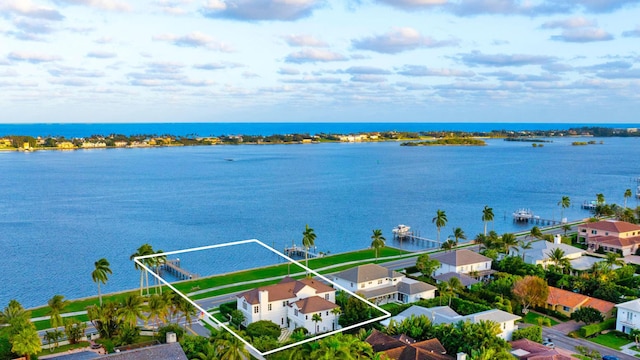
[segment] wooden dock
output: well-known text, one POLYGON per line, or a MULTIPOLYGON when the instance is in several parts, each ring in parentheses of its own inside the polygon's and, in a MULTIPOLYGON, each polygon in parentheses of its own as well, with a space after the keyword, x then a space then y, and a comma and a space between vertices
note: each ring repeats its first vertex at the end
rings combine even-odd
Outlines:
POLYGON ((545 219, 541 218, 538 216, 531 216, 533 217, 525 218, 514 218, 514 221, 518 222, 522 222, 534 224, 547 225, 559 225, 563 224, 561 220, 549 219, 545 219))
POLYGON ((436 240, 426 238, 418 236, 412 231, 409 231, 409 227, 406 227, 406 231, 397 231, 398 228, 395 228, 396 231, 392 231, 393 235, 393 241, 400 241, 400 247, 402 247, 402 242, 407 241, 414 242, 421 241, 425 243, 427 248, 440 247, 442 244, 436 240))
POLYGON ((196 279, 199 278, 199 275, 190 272, 182 268, 181 269, 180 259, 169 259, 161 265, 161 270, 166 271, 175 277, 184 280, 196 279))

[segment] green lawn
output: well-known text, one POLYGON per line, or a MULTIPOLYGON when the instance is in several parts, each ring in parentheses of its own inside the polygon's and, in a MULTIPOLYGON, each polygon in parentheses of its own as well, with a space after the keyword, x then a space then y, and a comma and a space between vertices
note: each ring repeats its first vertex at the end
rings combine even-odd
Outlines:
POLYGON ((529 324, 538 325, 538 318, 548 318, 551 322, 551 326, 557 325, 559 323, 553 319, 540 314, 530 311, 523 317, 522 321, 529 324))
POLYGON ((612 331, 605 334, 599 335, 595 337, 586 339, 593 342, 616 350, 620 350, 622 346, 627 344, 633 342, 624 335, 619 333, 612 331))

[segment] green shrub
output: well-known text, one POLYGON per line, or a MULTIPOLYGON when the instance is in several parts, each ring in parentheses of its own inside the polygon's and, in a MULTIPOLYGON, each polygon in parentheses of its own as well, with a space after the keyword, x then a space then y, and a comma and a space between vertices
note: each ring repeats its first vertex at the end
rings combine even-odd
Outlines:
POLYGON ((253 338, 263 336, 267 336, 276 339, 280 336, 281 330, 279 326, 271 321, 267 320, 259 320, 261 321, 254 322, 248 325, 246 330, 247 334, 253 338))
POLYGON ((592 324, 584 326, 579 330, 581 336, 586 338, 594 335, 599 333, 604 330, 614 329, 616 324, 616 318, 610 318, 600 323, 592 324))
POLYGON ((538 343, 542 343, 542 328, 539 326, 532 326, 514 331, 512 336, 512 340, 517 340, 525 338, 538 343))
POLYGON ((230 302, 224 303, 219 306, 219 310, 222 315, 226 318, 229 319, 228 314, 230 314, 233 310, 237 310, 237 303, 236 301, 232 301, 230 302))
POLYGON ((162 343, 166 343, 166 334, 170 332, 172 332, 176 333, 177 341, 179 341, 183 338, 184 332, 183 328, 180 325, 176 324, 169 324, 167 325, 159 328, 156 337, 157 340, 162 343))

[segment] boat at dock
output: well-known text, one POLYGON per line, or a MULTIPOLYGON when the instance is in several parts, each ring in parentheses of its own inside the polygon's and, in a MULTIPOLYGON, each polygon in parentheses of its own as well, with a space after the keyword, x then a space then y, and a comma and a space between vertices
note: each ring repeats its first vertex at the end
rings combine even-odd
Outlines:
POLYGON ((530 209, 526 209, 522 208, 524 209, 519 209, 513 212, 513 217, 514 221, 521 222, 527 222, 534 217, 533 213, 530 209))
POLYGON ((400 224, 392 229, 392 233, 393 233, 395 237, 406 237, 412 235, 410 231, 410 227, 403 224, 400 224))
POLYGON ((582 208, 587 210, 594 211, 595 211, 596 208, 598 204, 596 200, 590 200, 592 201, 586 200, 585 200, 582 205, 582 208))

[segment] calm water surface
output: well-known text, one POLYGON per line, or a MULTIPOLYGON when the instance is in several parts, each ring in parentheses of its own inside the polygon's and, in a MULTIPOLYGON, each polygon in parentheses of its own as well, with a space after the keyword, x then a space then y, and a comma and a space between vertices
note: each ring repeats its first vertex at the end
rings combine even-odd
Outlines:
MULTIPOLYGON (((299 245, 305 223, 316 229, 318 250, 334 253, 369 247, 371 230, 380 228, 389 240, 392 228, 403 222, 425 237, 436 238, 436 229, 431 221, 437 209, 445 209, 449 223, 441 230, 443 239, 459 226, 471 238, 483 231, 482 209, 486 204, 494 208, 495 222, 490 226, 499 233, 527 230, 526 226, 513 224, 510 213, 525 206, 544 218, 560 219, 559 199, 568 195, 574 205, 564 213, 571 220, 589 216, 579 205, 603 192, 608 203, 623 204, 624 189, 636 187, 632 179, 640 175, 640 138, 604 138, 604 145, 570 146, 572 139, 559 139, 535 149, 531 144, 490 140, 486 147, 402 147, 395 143, 236 146, 60 151, 42 151, 30 153, 0 152, 0 254, 0 307, 13 298, 30 307, 43 304, 56 293, 71 298, 94 295, 97 291, 90 275, 95 260, 104 257, 111 261, 113 273, 103 291, 115 291, 137 287, 139 276, 128 257, 144 242, 167 251, 254 238, 280 249, 295 240, 299 245)), ((277 262, 276 258, 245 247, 221 251, 224 256, 193 255, 183 266, 197 273, 206 274, 277 262)), ((629 205, 637 205, 633 197, 629 205)))

